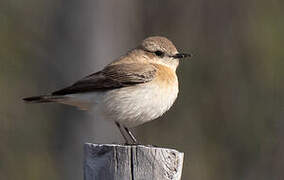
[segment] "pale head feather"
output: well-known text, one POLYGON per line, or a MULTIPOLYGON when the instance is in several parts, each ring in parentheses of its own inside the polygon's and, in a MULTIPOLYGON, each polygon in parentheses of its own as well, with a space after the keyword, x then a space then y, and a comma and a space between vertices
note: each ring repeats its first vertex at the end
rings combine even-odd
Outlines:
POLYGON ((168 39, 164 37, 156 36, 152 36, 154 37, 149 37, 143 40, 141 44, 136 48, 128 52, 128 53, 112 63, 110 64, 131 63, 149 63, 160 64, 168 67, 175 71, 179 63, 179 60, 175 58, 171 57, 172 56, 178 53, 177 49, 176 48, 172 42, 168 39))

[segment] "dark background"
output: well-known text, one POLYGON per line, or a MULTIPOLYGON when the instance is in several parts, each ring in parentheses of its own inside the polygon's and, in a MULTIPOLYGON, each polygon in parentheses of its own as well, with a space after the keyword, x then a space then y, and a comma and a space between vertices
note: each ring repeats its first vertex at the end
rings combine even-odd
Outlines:
POLYGON ((21 102, 22 97, 47 93, 68 85, 86 75, 101 69, 110 62, 138 44, 146 37, 153 35, 165 36, 172 40, 181 52, 191 52, 195 55, 191 60, 182 62, 178 70, 180 85, 179 97, 169 112, 157 120, 134 129, 137 136, 142 143, 177 149, 185 153, 183 179, 194 180, 280 180, 284 178, 284 118, 284 53, 283 49, 284 39, 284 0, 234 0, 146 1, 126 0, 122 1, 64 0, 1 0, 0 5, 0 176, 1 180, 60 180, 64 179, 73 180, 83 179, 82 168, 83 145, 85 142, 100 143, 123 142, 118 131, 114 125, 89 114, 68 106, 51 104, 39 105, 28 105, 21 102))

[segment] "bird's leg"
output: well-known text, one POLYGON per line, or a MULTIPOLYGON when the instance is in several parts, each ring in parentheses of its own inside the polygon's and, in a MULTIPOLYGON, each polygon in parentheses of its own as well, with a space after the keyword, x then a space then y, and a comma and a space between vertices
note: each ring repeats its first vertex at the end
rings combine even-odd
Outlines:
POLYGON ((118 128, 126 143, 127 144, 129 144, 129 142, 126 136, 123 131, 122 127, 121 126, 118 122, 115 121, 115 123, 118 128))
POLYGON ((132 144, 138 144, 137 140, 131 131, 126 127, 124 127, 124 128, 131 139, 132 140, 132 144))

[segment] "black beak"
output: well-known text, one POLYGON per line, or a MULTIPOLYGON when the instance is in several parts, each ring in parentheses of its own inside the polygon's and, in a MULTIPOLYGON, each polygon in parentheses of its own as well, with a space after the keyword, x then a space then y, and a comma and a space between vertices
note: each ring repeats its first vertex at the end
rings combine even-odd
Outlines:
POLYGON ((176 59, 182 59, 183 58, 190 57, 193 55, 186 53, 178 53, 176 54, 172 56, 170 56, 176 59))

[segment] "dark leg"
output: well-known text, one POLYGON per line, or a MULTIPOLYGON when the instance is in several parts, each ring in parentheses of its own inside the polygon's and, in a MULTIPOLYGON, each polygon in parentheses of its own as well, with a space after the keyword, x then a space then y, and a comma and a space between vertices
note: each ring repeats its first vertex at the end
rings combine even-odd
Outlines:
POLYGON ((123 131, 123 129, 122 129, 120 124, 117 122, 115 122, 115 123, 118 128, 126 143, 129 144, 128 140, 126 136, 123 131))
POLYGON ((131 139, 133 144, 138 144, 137 140, 131 131, 126 127, 124 127, 124 128, 131 139))

